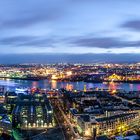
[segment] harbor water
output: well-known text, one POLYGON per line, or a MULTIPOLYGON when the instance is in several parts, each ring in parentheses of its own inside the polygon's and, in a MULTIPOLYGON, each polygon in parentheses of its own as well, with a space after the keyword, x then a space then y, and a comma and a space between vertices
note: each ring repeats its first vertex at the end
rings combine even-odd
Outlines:
POLYGON ((53 89, 66 88, 68 90, 73 90, 71 89, 78 90, 83 90, 86 86, 86 89, 96 88, 103 89, 109 89, 113 90, 120 89, 127 91, 140 91, 140 83, 128 84, 130 83, 112 83, 114 82, 106 83, 94 83, 78 82, 63 82, 57 81, 51 80, 53 81, 45 80, 36 81, 26 80, 22 80, 6 79, 1 79, 0 82, 0 86, 4 86, 6 90, 12 90, 16 88, 17 87, 22 87, 29 88, 36 87, 46 89, 53 89))

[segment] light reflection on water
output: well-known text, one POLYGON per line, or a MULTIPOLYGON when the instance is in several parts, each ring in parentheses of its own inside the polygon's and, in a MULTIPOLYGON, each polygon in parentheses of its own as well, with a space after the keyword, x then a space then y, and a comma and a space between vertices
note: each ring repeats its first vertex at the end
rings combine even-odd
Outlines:
POLYGON ((65 88, 69 90, 75 89, 78 90, 82 90, 84 89, 84 85, 86 85, 86 88, 89 89, 93 88, 108 89, 114 90, 118 89, 122 89, 127 91, 131 91, 135 90, 136 91, 140 91, 140 83, 138 84, 121 83, 111 83, 113 82, 107 83, 93 83, 77 82, 58 82, 53 80, 53 81, 44 80, 38 81, 34 81, 28 80, 30 81, 24 80, 15 80, 11 79, 13 80, 0 80, 0 86, 5 86, 7 89, 12 88, 12 89, 16 87, 37 87, 50 89, 51 88, 65 88))

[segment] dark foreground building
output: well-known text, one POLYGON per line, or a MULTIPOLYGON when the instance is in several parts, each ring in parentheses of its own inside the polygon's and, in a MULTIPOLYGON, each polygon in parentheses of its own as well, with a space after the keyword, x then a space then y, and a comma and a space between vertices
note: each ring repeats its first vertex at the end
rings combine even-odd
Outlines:
POLYGON ((8 99, 12 96, 9 96, 7 100, 7 104, 10 106, 14 106, 12 112, 12 123, 13 127, 18 127, 22 129, 41 129, 53 127, 55 125, 54 121, 53 112, 52 106, 51 106, 49 101, 46 95, 36 94, 32 95, 28 95, 20 94, 16 97, 18 98, 8 99))

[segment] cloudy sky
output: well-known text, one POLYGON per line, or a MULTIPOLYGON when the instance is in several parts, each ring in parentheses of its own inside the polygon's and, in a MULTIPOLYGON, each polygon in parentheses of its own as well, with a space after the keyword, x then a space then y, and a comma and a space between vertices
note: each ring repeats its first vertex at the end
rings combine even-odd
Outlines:
POLYGON ((96 61, 108 60, 108 59, 112 58, 112 60, 123 60, 128 61, 132 58, 134 58, 130 60, 139 61, 140 57, 139 55, 140 51, 140 0, 23 0, 0 0, 0 63, 6 63, 12 61, 14 61, 10 63, 25 62, 42 62, 46 63, 44 59, 52 61, 53 60, 76 62, 87 62, 91 62, 96 59, 96 61))

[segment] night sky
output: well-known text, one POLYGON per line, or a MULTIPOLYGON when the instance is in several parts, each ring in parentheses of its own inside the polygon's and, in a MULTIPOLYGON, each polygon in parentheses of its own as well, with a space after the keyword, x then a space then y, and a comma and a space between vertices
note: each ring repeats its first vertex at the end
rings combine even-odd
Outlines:
POLYGON ((21 63, 34 62, 38 63, 69 62, 101 62, 110 61, 114 62, 133 61, 140 61, 140 0, 1 0, 0 3, 0 63, 21 63))

